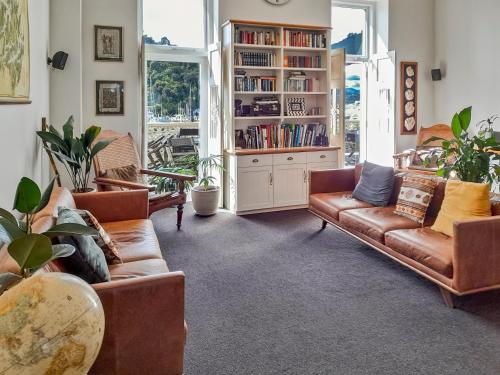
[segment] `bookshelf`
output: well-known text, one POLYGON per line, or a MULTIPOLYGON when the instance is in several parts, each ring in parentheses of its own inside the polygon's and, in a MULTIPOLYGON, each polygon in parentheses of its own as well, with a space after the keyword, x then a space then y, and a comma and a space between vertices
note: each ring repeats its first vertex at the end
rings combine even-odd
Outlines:
POLYGON ((323 27, 236 20, 230 20, 223 24, 223 103, 224 143, 226 171, 224 175, 224 206, 237 214, 244 214, 307 207, 309 170, 338 168, 338 148, 330 144, 332 129, 330 114, 330 27, 323 27))

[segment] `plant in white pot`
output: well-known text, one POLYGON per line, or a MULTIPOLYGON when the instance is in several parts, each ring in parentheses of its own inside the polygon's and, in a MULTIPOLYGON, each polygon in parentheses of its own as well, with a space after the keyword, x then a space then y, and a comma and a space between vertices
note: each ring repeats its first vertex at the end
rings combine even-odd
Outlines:
POLYGON ((95 190, 89 187, 91 168, 94 156, 110 144, 115 139, 106 139, 95 142, 102 129, 97 126, 91 126, 79 137, 74 137, 74 120, 72 115, 63 126, 63 134, 60 134, 58 130, 51 126, 46 130, 37 131, 37 135, 41 138, 48 152, 53 154, 58 161, 65 167, 73 185, 72 193, 86 193, 95 190))
POLYGON ((22 178, 18 186, 13 208, 25 215, 24 220, 19 220, 7 210, 0 208, 0 251, 6 251, 3 245, 8 245, 7 251, 19 267, 17 271, 7 266, 9 272, 0 274, 0 374, 38 374, 87 373, 99 352, 104 332, 104 312, 100 301, 94 290, 86 283, 77 277, 68 274, 52 272, 38 272, 47 264, 56 258, 70 256, 76 250, 70 245, 52 245, 51 238, 61 235, 97 235, 95 230, 79 224, 61 224, 47 229, 42 233, 34 233, 32 227, 35 217, 49 202, 54 180, 43 195, 36 183, 27 178, 22 178))
POLYGON ((203 216, 207 216, 214 215, 217 211, 219 205, 220 195, 220 187, 214 185, 216 178, 211 175, 214 171, 224 171, 221 160, 222 159, 220 155, 212 155, 204 158, 199 158, 197 164, 197 170, 201 173, 198 185, 193 187, 191 190, 193 208, 198 215, 203 216))

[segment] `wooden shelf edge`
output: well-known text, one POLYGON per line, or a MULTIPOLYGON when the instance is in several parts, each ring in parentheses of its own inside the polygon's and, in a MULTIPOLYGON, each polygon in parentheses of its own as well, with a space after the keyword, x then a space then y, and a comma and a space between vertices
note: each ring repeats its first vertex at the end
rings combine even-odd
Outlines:
POLYGON ((225 150, 225 153, 238 156, 243 155, 275 154, 283 153, 304 152, 327 151, 334 151, 342 149, 340 146, 310 146, 308 147, 301 147, 283 148, 261 149, 243 149, 229 150, 225 150))
POLYGON ((281 27, 293 29, 302 29, 319 30, 323 31, 330 30, 333 28, 330 26, 324 26, 306 25, 302 25, 283 23, 270 22, 256 21, 243 20, 235 19, 230 19, 225 21, 221 26, 223 27, 231 23, 238 24, 254 26, 281 27))

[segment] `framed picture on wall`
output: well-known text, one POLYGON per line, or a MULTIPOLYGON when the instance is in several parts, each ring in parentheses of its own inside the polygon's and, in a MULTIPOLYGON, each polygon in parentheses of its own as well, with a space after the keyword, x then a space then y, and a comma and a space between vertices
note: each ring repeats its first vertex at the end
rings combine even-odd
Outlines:
POLYGON ((116 61, 123 62, 123 28, 121 27, 96 25, 94 28, 95 50, 95 61, 116 61))
POLYGON ((0 104, 30 104, 30 44, 28 10, 28 0, 24 0, 10 1, 0 0, 0 30, 3 30, 0 34, 0 104))
POLYGON ((96 115, 124 115, 124 81, 96 81, 96 115))
POLYGON ((401 74, 401 84, 400 82, 401 90, 400 96, 401 108, 401 117, 400 134, 403 135, 416 134, 418 126, 417 121, 417 96, 418 90, 417 86, 418 82, 418 62, 411 62, 403 61, 400 66, 401 74))

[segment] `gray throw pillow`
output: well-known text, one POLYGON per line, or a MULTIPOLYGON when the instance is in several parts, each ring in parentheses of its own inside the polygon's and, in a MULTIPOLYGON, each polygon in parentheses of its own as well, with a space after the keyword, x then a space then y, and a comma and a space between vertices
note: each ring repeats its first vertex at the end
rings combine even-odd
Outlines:
POLYGON ((359 182, 358 183, 353 192, 352 196, 357 199, 371 204, 375 206, 387 206, 391 197, 394 184, 394 168, 382 166, 365 161, 359 182))
MULTIPOLYGON (((92 236, 78 235, 67 235, 58 237, 60 243, 74 245, 75 251, 71 256, 60 259, 66 271, 81 278, 91 284, 108 281, 110 280, 110 274, 103 251, 99 247, 92 236)), ((85 221, 81 218, 79 214, 73 210, 61 206, 58 211, 58 215, 57 224, 73 223, 77 224, 86 225, 85 221)))

